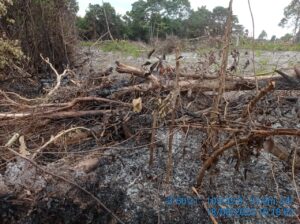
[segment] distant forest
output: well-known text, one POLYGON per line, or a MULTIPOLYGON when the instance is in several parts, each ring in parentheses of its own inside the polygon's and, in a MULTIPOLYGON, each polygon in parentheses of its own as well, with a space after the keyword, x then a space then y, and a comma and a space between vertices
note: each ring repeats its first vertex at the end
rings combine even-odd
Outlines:
MULTIPOLYGON (((102 5, 96 4, 94 5, 90 4, 84 17, 77 17, 77 25, 79 32, 81 38, 90 40, 105 35, 107 31, 106 17, 112 36, 117 39, 124 39, 148 41, 154 38, 164 38, 169 35, 175 35, 181 38, 193 38, 209 34, 213 36, 224 34, 224 29, 228 12, 227 8, 220 6, 215 7, 211 12, 204 6, 195 10, 192 9, 189 0, 148 0, 146 1, 140 0, 133 3, 131 11, 128 11, 124 16, 117 14, 113 6, 109 2, 102 5)), ((243 26, 239 24, 237 16, 233 16, 233 33, 244 34, 245 31, 243 26)))
MULTIPOLYGON (((132 4, 132 9, 124 15, 119 15, 110 3, 103 3, 103 5, 96 4, 94 5, 90 4, 84 17, 77 17, 76 23, 80 37, 84 40, 96 39, 100 37, 107 38, 107 26, 109 26, 112 36, 118 39, 123 39, 148 41, 154 38, 165 38, 169 35, 174 35, 180 38, 194 38, 206 35, 214 36, 223 35, 224 29, 228 13, 227 8, 220 6, 215 7, 212 11, 208 10, 204 5, 196 10, 192 9, 189 0, 138 0, 132 4)), ((299 0, 293 0, 283 11, 284 16, 278 25, 283 27, 288 26, 294 27, 294 34, 287 34, 280 39, 287 41, 294 37, 296 42, 300 42, 300 4, 299 0)), ((240 24, 237 16, 233 14, 233 34, 246 35, 250 32, 240 24)), ((264 29, 260 34, 258 39, 264 39, 268 36, 264 29)), ((270 36, 272 41, 277 39, 276 36, 270 36)))

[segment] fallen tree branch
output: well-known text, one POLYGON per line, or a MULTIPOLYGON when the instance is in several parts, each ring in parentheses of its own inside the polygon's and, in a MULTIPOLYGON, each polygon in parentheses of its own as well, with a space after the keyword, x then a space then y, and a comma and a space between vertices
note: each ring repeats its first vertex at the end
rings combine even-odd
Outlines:
MULTIPOLYGON (((136 85, 125 87, 123 87, 114 92, 111 96, 113 99, 118 98, 123 95, 134 91, 141 92, 146 92, 160 88, 164 90, 172 90, 175 83, 175 80, 171 80, 167 82, 159 85, 159 86, 148 84, 150 83, 144 83, 136 85)), ((180 88, 180 92, 185 91, 192 89, 195 89, 203 91, 211 91, 219 87, 219 83, 218 79, 214 79, 212 80, 180 80, 178 84, 180 88)), ((228 79, 225 84, 225 89, 226 91, 237 90, 250 90, 254 88, 256 86, 246 80, 242 79, 228 79)))
MULTIPOLYGON (((264 149, 269 153, 275 156, 279 159, 283 161, 288 164, 292 164, 291 158, 288 152, 277 145, 275 144, 273 139, 271 138, 270 138, 266 140, 265 143, 264 149)), ((294 168, 296 169, 300 169, 300 157, 296 154, 295 153, 293 161, 295 161, 294 164, 294 168)))
POLYGON ((53 119, 59 119, 72 118, 88 116, 93 116, 100 115, 109 114, 114 112, 114 110, 91 110, 87 111, 78 111, 60 112, 52 114, 41 115, 40 117, 44 118, 53 119))
POLYGON ((44 145, 40 147, 36 150, 35 151, 31 158, 34 159, 35 159, 38 154, 42 152, 42 150, 46 148, 46 147, 52 143, 54 143, 56 140, 69 133, 76 130, 85 130, 90 131, 90 130, 84 127, 75 127, 77 128, 72 128, 61 132, 57 134, 57 135, 53 137, 52 135, 50 139, 50 140, 47 141, 44 145))
POLYGON ((204 177, 206 170, 216 161, 218 157, 224 153, 227 150, 236 145, 238 146, 239 145, 244 144, 251 141, 251 139, 264 137, 275 136, 287 136, 285 135, 292 136, 296 136, 300 137, 300 129, 274 129, 270 130, 251 130, 251 132, 247 137, 243 137, 237 141, 234 139, 229 140, 224 146, 214 151, 210 156, 204 163, 198 175, 197 182, 197 186, 200 186, 204 177))
POLYGON ((64 144, 62 145, 66 146, 74 144, 77 144, 87 140, 88 138, 89 140, 92 136, 97 142, 99 139, 99 138, 104 131, 105 131, 105 127, 102 126, 104 125, 97 125, 90 128, 86 129, 88 131, 83 131, 75 132, 74 134, 70 135, 64 137, 63 142, 59 143, 60 142, 55 142, 55 145, 59 145, 64 144))
POLYGON ((67 103, 57 104, 57 106, 62 106, 62 108, 58 108, 58 109, 42 113, 44 114, 46 113, 48 114, 57 112, 62 111, 73 108, 76 104, 78 104, 82 102, 88 102, 92 101, 99 102, 104 102, 114 104, 118 104, 122 106, 128 107, 132 107, 132 104, 128 103, 120 102, 122 101, 117 101, 109 99, 97 97, 83 97, 79 98, 76 98, 72 100, 73 101, 67 103))
POLYGON ((0 119, 15 118, 21 118, 32 117, 32 116, 36 117, 52 119, 57 119, 72 118, 88 116, 102 115, 110 113, 111 113, 115 110, 99 110, 79 111, 75 111, 63 112, 59 112, 55 110, 56 111, 51 111, 51 113, 47 112, 36 113, 32 112, 32 113, 27 112, 21 113, 0 113, 0 119))
MULTIPOLYGON (((66 112, 62 113, 61 110, 62 111, 73 108, 75 105, 84 102, 88 102, 92 101, 99 102, 104 102, 113 104, 117 104, 126 107, 132 107, 132 104, 119 101, 117 101, 109 99, 97 97, 83 97, 79 98, 74 98, 71 102, 58 104, 42 104, 34 106, 26 106, 24 105, 26 108, 42 109, 45 107, 62 107, 56 109, 45 111, 40 112, 36 112, 8 113, 0 113, 0 119, 7 118, 23 118, 31 116, 38 116, 55 118, 64 117, 73 117, 91 115, 97 114, 101 111, 97 111, 91 112, 93 111, 71 112, 66 112)), ((23 104, 20 105, 15 103, 21 107, 23 106, 23 104)))
POLYGON ((226 150, 231 148, 231 147, 236 145, 237 146, 243 144, 244 144, 249 141, 249 140, 251 136, 250 134, 248 137, 242 138, 236 141, 235 139, 232 139, 226 144, 222 147, 214 151, 210 156, 204 163, 201 168, 197 178, 197 186, 201 186, 202 181, 205 175, 206 170, 216 161, 219 156, 223 154, 226 150))
POLYGON ((282 76, 290 85, 295 86, 299 85, 300 82, 296 79, 292 77, 291 77, 287 74, 282 71, 278 70, 275 70, 275 72, 282 76))
POLYGON ((265 96, 271 91, 274 90, 275 86, 275 82, 270 82, 268 86, 265 88, 259 91, 258 93, 252 101, 251 99, 251 101, 245 109, 242 114, 242 119, 244 119, 253 112, 254 108, 259 100, 265 96))
POLYGON ((255 134, 255 136, 259 137, 276 136, 296 136, 300 137, 300 129, 295 129, 281 128, 277 128, 279 129, 262 130, 251 130, 251 133, 255 134))
POLYGON ((41 54, 40 56, 44 62, 46 62, 50 67, 52 69, 56 76, 56 84, 54 88, 47 94, 48 97, 53 95, 61 85, 62 78, 66 76, 70 71, 69 69, 65 69, 62 74, 59 74, 58 71, 57 71, 49 60, 49 58, 44 58, 41 54))
MULTIPOLYGON (((209 210, 207 205, 202 199, 203 206, 208 214, 213 224, 218 224, 217 220, 216 219, 213 215, 209 210)), ((195 187, 192 187, 192 191, 196 194, 199 199, 201 200, 201 199, 200 195, 195 187)))
POLYGON ((0 113, 0 119, 13 118, 24 118, 30 116, 34 115, 31 113, 0 113))
POLYGON ((149 80, 150 80, 155 87, 159 87, 160 85, 159 79, 152 74, 142 70, 135 67, 131 66, 121 63, 118 61, 116 61, 116 66, 117 64, 116 70, 117 72, 122 73, 131 74, 136 76, 142 78, 149 80))

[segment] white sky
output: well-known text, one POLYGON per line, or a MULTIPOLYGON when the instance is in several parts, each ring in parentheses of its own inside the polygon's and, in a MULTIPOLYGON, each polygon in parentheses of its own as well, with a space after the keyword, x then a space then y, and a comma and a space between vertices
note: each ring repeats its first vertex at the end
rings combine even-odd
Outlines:
MULTIPOLYGON (((256 37, 260 34, 262 30, 266 30, 269 39, 273 35, 280 37, 284 35, 289 32, 291 33, 293 29, 284 29, 278 26, 278 24, 283 16, 283 12, 284 8, 289 4, 290 0, 251 0, 251 4, 253 13, 255 18, 255 35, 256 37)), ((252 24, 251 17, 248 6, 248 0, 233 0, 233 13, 238 16, 239 21, 245 28, 249 30, 249 34, 253 35, 252 34, 252 24)), ((191 5, 194 10, 204 5, 210 10, 217 6, 228 7, 229 0, 190 0, 191 5)), ((108 2, 116 9, 117 13, 121 14, 125 14, 126 12, 131 10, 131 4, 137 0, 104 0, 104 2, 108 2)), ((102 4, 102 0, 78 0, 79 4, 79 15, 83 16, 89 4, 102 4)))

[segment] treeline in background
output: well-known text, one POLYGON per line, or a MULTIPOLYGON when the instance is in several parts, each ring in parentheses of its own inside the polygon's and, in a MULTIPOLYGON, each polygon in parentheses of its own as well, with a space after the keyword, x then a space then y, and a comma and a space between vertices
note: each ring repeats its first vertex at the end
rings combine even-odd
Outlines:
MULTIPOLYGON (((228 11, 225 7, 217 6, 211 11, 204 6, 195 10, 191 8, 190 2, 186 0, 138 0, 132 4, 132 9, 124 15, 119 15, 110 3, 90 5, 84 17, 77 16, 78 4, 76 0, 0 0, 0 81, 5 82, 24 68, 28 71, 42 71, 45 66, 41 61, 40 54, 49 58, 56 67, 61 70, 68 65, 72 65, 78 40, 92 40, 123 39, 128 40, 150 42, 154 39, 164 39, 171 35, 181 38, 197 38, 203 36, 223 36, 228 11)), ((294 27, 294 33, 285 35, 282 39, 286 41, 299 42, 300 38, 300 0, 292 0, 288 6, 283 10, 284 16, 279 25, 284 27, 289 26, 294 27)), ((247 36, 250 32, 240 24, 237 16, 233 16, 233 35, 247 36)), ((266 39, 269 35, 263 30, 259 39, 266 39)), ((274 41, 278 39, 274 36, 270 39, 274 41)))
MULTIPOLYGON (((122 16, 118 14, 110 3, 105 3, 102 5, 95 4, 95 5, 90 4, 84 17, 77 17, 77 25, 79 32, 81 38, 91 40, 104 35, 107 31, 105 17, 104 13, 106 12, 107 18, 112 36, 118 39, 126 39, 138 41, 149 41, 154 38, 165 38, 169 35, 175 35, 180 38, 194 38, 208 34, 214 36, 223 34, 228 12, 226 8, 219 6, 210 11, 204 6, 195 10, 191 9, 190 1, 186 0, 174 0, 170 1, 164 0, 152 0, 144 1, 140 0, 132 4, 132 9, 122 16)), ((234 16, 233 23, 233 29, 235 33, 244 34, 244 27, 240 25, 237 16, 234 16)))
MULTIPOLYGON (((119 15, 110 3, 96 4, 90 4, 84 17, 77 17, 76 23, 80 37, 84 40, 91 40, 99 38, 106 39, 111 38, 106 34, 107 30, 106 20, 107 20, 112 36, 118 39, 126 39, 138 41, 150 41, 155 38, 165 38, 170 35, 174 35, 180 38, 194 38, 207 35, 216 36, 223 34, 228 13, 227 8, 220 6, 215 7, 212 11, 208 10, 204 5, 196 10, 192 9, 189 0, 138 0, 132 4, 132 9, 124 15, 119 15)), ((287 41, 293 38, 293 36, 298 37, 295 41, 299 42, 300 38, 300 0, 293 0, 284 10, 284 18, 280 21, 279 25, 283 27, 288 26, 294 27, 294 35, 289 33, 282 37, 282 40, 287 41)), ((234 15, 232 27, 234 35, 249 35, 249 31, 242 26, 239 22, 238 17, 234 15)), ((262 30, 258 38, 262 40, 268 38, 266 31, 262 30)), ((278 39, 275 35, 268 37, 273 41, 278 39)))

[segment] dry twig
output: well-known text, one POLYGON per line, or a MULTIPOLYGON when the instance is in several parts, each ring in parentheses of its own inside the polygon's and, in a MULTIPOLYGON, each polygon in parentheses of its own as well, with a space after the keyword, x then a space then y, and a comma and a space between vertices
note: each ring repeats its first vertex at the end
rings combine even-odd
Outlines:
MULTIPOLYGON (((172 178, 173 168, 173 145, 174 129, 175 123, 176 109, 180 92, 179 79, 179 70, 180 64, 179 60, 176 60, 176 79, 175 86, 173 91, 174 91, 173 99, 170 100, 174 100, 173 101, 171 105, 173 109, 172 111, 171 120, 171 126, 169 129, 168 155, 167 167, 166 178, 166 182, 169 183, 172 178)), ((176 48, 176 58, 180 57, 179 56, 179 50, 180 49, 176 48)))
POLYGON ((44 58, 41 54, 40 56, 43 60, 44 62, 48 64, 55 74, 56 76, 56 84, 54 88, 47 94, 48 97, 53 95, 61 85, 62 78, 66 76, 71 70, 67 69, 64 70, 62 74, 59 74, 58 71, 57 71, 49 60, 49 58, 44 58))

